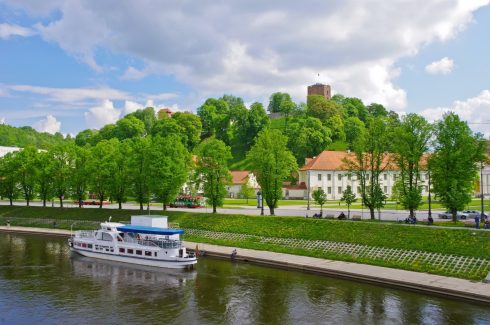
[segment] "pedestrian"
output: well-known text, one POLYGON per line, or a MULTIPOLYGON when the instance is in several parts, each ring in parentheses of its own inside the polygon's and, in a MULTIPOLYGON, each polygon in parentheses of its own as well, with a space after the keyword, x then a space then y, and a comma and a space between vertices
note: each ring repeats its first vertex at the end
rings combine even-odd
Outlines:
POLYGON ((477 214, 477 216, 475 216, 475 225, 478 230, 480 227, 480 218, 477 214))
POLYGON ((235 249, 234 249, 231 254, 231 260, 235 260, 235 258, 237 254, 237 250, 235 249))

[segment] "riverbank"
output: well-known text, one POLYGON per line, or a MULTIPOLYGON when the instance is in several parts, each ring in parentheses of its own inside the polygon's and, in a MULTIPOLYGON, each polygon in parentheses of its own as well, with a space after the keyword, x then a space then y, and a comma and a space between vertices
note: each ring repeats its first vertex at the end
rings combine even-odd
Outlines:
MULTIPOLYGON (((454 298, 485 303, 490 303, 490 284, 442 276, 376 266, 302 256, 234 247, 192 242, 186 242, 186 247, 190 249, 198 249, 206 255, 229 259, 232 251, 237 250, 236 260, 246 262, 288 269, 310 272, 360 281, 373 283, 385 286, 389 286, 454 298)), ((0 226, 0 231, 6 232, 40 234, 55 236, 68 236, 72 233, 68 230, 58 229, 34 228, 10 226, 0 226)))

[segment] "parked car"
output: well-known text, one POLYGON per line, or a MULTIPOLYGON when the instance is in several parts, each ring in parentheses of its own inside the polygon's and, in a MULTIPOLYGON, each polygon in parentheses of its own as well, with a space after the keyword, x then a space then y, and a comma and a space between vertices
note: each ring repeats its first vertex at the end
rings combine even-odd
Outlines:
MULTIPOLYGON (((447 211, 443 213, 439 213, 438 216, 441 219, 452 219, 452 213, 451 211, 447 211)), ((466 219, 467 217, 468 216, 461 213, 463 212, 458 211, 456 214, 457 219, 466 219)))
MULTIPOLYGON (((466 211, 462 211, 462 214, 466 215, 468 219, 469 218, 475 218, 477 216, 481 217, 481 212, 476 210, 464 210, 466 211)), ((486 213, 484 213, 484 218, 488 218, 488 214, 486 213)))

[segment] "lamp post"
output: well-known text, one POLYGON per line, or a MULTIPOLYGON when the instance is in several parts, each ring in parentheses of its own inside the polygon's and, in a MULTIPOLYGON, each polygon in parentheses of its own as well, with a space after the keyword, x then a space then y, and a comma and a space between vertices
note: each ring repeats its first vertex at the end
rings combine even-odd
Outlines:
POLYGON ((484 200, 483 183, 483 167, 484 169, 483 160, 481 163, 480 184, 481 196, 481 216, 480 220, 484 220, 484 200))
POLYGON ((307 170, 307 210, 310 210, 310 170, 307 170))
POLYGON ((431 208, 431 180, 430 169, 428 169, 428 202, 429 209, 428 214, 429 219, 432 215, 431 208))

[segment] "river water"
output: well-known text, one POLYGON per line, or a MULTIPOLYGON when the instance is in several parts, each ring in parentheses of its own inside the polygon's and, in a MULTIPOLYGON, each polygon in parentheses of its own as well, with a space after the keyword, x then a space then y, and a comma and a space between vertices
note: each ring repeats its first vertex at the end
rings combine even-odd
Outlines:
POLYGON ((243 324, 476 324, 490 324, 490 306, 466 303, 399 290, 314 275, 207 258, 201 258, 193 271, 178 271, 150 269, 86 258, 70 254, 66 244, 66 239, 42 236, 0 233, 0 324, 243 324))

